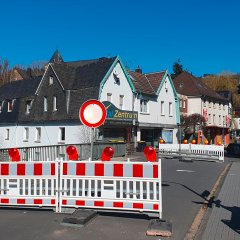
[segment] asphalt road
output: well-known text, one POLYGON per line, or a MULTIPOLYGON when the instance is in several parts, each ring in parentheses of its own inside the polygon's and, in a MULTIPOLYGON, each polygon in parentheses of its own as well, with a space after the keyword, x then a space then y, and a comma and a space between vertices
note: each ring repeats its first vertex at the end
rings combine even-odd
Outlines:
MULTIPOLYGON (((6 209, 0 208, 0 240, 52 240, 56 239, 61 240, 73 240, 77 239, 86 240, 104 240, 109 239, 113 240, 128 239, 135 240, 150 239, 160 239, 160 237, 150 237, 145 234, 149 224, 149 219, 146 215, 131 214, 101 213, 83 228, 72 228, 61 225, 62 219, 67 215, 53 213, 52 211, 40 210, 18 209, 6 209)), ((181 162, 177 160, 163 160, 162 161, 163 189, 163 219, 172 221, 173 225, 173 237, 166 239, 171 239, 179 240, 183 239, 201 205, 203 199, 200 194, 209 192, 227 163, 203 162, 195 162, 191 163, 181 162)))

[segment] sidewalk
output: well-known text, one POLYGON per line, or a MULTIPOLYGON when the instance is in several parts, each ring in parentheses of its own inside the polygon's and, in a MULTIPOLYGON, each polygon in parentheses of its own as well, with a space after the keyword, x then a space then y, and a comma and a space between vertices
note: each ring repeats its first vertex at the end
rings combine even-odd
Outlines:
POLYGON ((234 162, 231 167, 227 175, 223 185, 220 191, 218 198, 215 199, 212 205, 212 211, 201 239, 204 240, 235 240, 240 239, 240 163, 234 162))

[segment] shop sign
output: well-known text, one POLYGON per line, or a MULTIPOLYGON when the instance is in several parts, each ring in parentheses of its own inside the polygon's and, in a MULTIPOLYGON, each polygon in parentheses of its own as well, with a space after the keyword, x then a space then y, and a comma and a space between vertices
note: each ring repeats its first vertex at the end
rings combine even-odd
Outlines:
POLYGON ((101 102, 103 103, 106 109, 107 113, 107 119, 122 120, 127 120, 131 121, 133 120, 137 121, 138 119, 138 112, 134 111, 129 111, 118 109, 113 103, 106 101, 101 102))

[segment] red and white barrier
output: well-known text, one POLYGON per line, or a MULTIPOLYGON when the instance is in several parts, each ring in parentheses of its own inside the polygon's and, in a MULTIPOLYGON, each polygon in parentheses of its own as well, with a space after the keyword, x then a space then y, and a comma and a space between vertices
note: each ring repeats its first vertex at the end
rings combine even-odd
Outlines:
POLYGON ((148 162, 129 162, 131 161, 111 162, 110 160, 113 155, 114 151, 111 147, 105 148, 102 157, 102 161, 77 161, 78 155, 75 147, 68 147, 69 160, 57 160, 53 162, 40 161, 36 162, 23 162, 19 161, 20 154, 15 150, 11 152, 13 162, 0 162, 0 205, 19 206, 53 207, 60 213, 63 207, 79 207, 101 209, 109 209, 127 211, 156 212, 161 219, 162 213, 162 199, 161 176, 161 161, 156 162, 156 154, 153 148, 147 147, 144 152, 148 162))
POLYGON ((42 206, 55 207, 58 212, 58 197, 55 190, 58 189, 58 164, 51 162, 12 162, 8 163, 0 163, 0 205, 42 206))
POLYGON ((60 212, 62 207, 81 207, 107 209, 122 210, 148 212, 157 212, 161 218, 162 214, 162 202, 161 179, 161 161, 152 163, 153 162, 105 162, 97 161, 93 162, 86 161, 82 162, 61 162, 60 173, 60 195, 59 199, 60 203, 60 212))

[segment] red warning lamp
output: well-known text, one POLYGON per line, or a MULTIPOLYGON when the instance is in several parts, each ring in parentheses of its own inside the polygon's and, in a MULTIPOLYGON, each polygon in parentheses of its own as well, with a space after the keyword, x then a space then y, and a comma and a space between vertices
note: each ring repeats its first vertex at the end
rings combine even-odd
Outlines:
POLYGON ((102 161, 111 161, 109 160, 113 157, 114 153, 114 149, 111 147, 105 147, 102 153, 102 161))
POLYGON ((148 161, 149 161, 153 162, 157 160, 156 152, 152 146, 146 146, 144 149, 144 154, 147 160, 148 161))
POLYGON ((20 156, 19 152, 17 148, 12 148, 8 150, 8 153, 14 163, 15 162, 20 161, 20 156))
POLYGON ((68 154, 69 160, 78 160, 78 152, 75 146, 68 146, 66 150, 67 154, 68 154))

